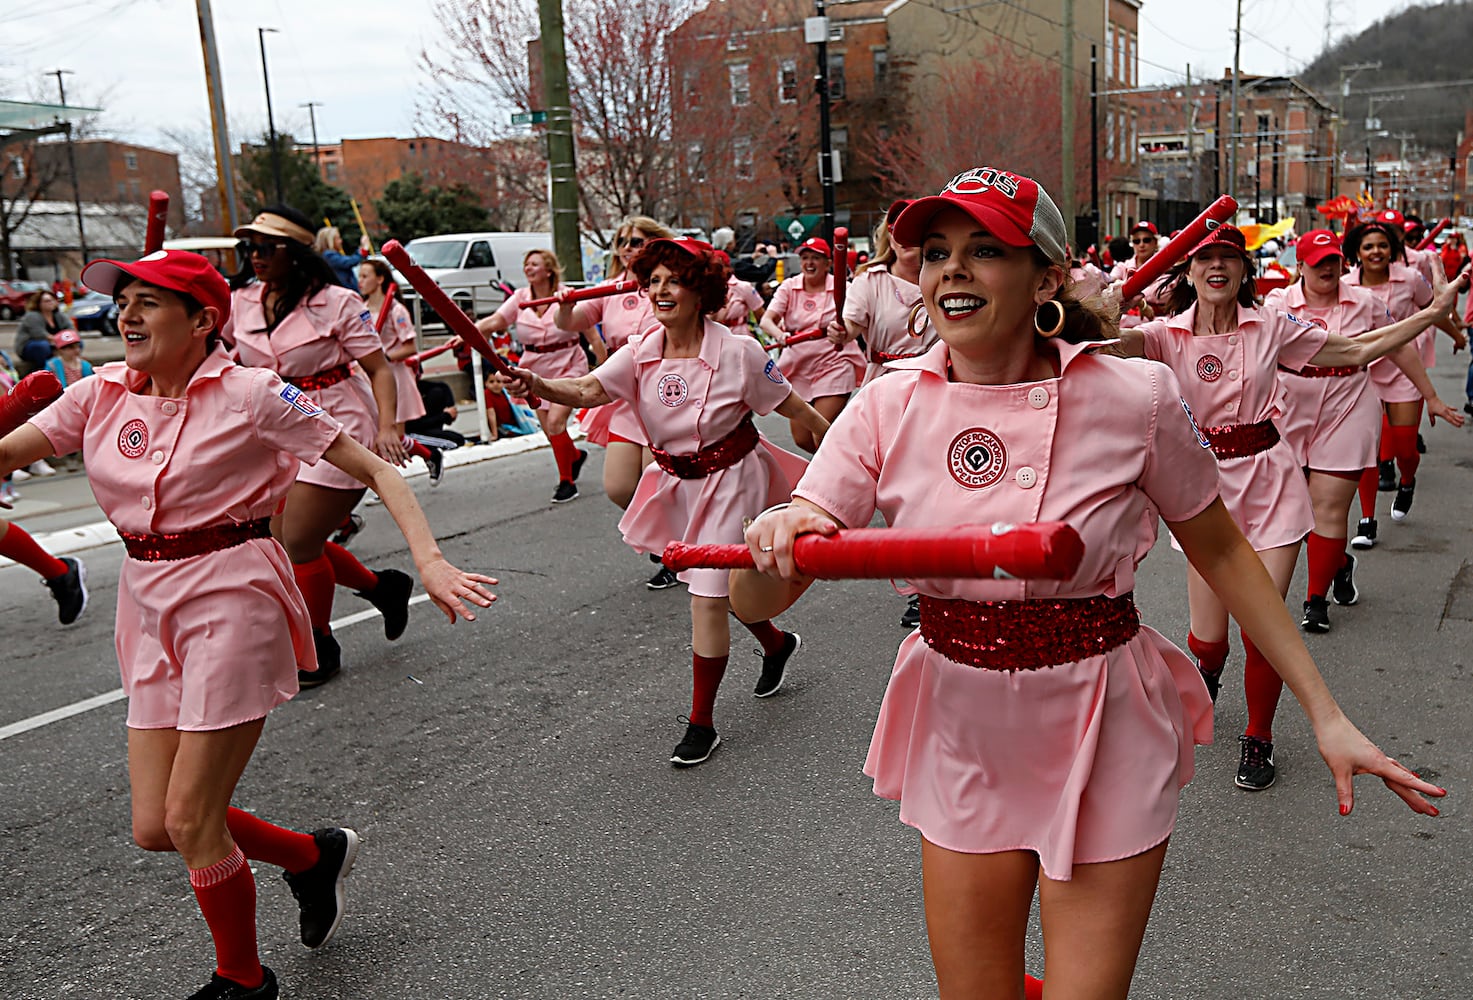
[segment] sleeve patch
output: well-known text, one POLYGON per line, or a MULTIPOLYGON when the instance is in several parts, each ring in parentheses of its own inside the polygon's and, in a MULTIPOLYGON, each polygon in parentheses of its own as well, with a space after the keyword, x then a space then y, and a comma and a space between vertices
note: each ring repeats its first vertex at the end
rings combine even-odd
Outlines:
POLYGON ((1289 312, 1285 312, 1281 314, 1291 322, 1304 329, 1316 329, 1315 325, 1308 321, 1302 319, 1289 312))
POLYGON ((366 309, 360 313, 359 318, 363 325, 370 330, 374 330, 374 322, 370 311, 366 309))
POLYGON ((769 359, 766 363, 764 370, 765 376, 771 381, 780 385, 786 381, 775 360, 769 359))
POLYGON ((313 399, 296 386, 288 384, 283 386, 280 396, 285 402, 303 414, 309 417, 315 417, 321 415, 324 411, 313 399))

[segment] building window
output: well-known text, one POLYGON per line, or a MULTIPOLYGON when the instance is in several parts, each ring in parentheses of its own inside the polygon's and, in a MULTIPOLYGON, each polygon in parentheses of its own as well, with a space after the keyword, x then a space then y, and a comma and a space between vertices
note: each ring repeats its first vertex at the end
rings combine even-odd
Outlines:
POLYGON ((846 148, 848 143, 848 131, 847 126, 836 126, 831 128, 830 135, 832 147, 836 149, 846 148))
POLYGON ((885 46, 873 49, 873 73, 875 88, 879 88, 888 82, 889 65, 888 60, 888 50, 885 46))
POLYGON ((339 163, 330 161, 325 164, 325 178, 327 182, 332 183, 337 181, 339 176, 339 163))
POLYGON ((705 170, 703 145, 698 142, 691 142, 687 148, 687 172, 692 182, 699 183, 705 183, 707 179, 705 170))
POLYGON ((1116 122, 1114 110, 1107 112, 1106 127, 1106 149, 1105 156, 1107 160, 1113 160, 1115 157, 1115 134, 1116 122))
POLYGON ((695 67, 684 69, 683 78, 683 89, 686 106, 690 108, 699 108, 702 104, 702 90, 699 79, 699 72, 695 67))
POLYGON ((734 33, 727 39, 726 48, 730 51, 740 51, 747 49, 747 40, 745 34, 741 33, 734 33))
POLYGON ((10 158, 10 172, 15 179, 24 180, 26 176, 26 167, 23 155, 13 155, 10 158))
POLYGON ((795 58, 786 58, 779 61, 778 76, 778 83, 779 99, 781 103, 793 103, 797 101, 798 82, 797 63, 795 58))
POLYGON ((1107 76, 1111 81, 1118 78, 1117 66, 1118 62, 1116 55, 1116 31, 1113 23, 1107 23, 1106 41, 1107 57, 1110 61, 1107 68, 1107 76))
POLYGON ((750 137, 739 137, 734 140, 733 147, 733 163, 735 175, 739 180, 750 180, 754 175, 753 144, 750 137))
POLYGON ((841 52, 829 52, 828 59, 829 94, 831 100, 844 100, 846 96, 845 61, 845 54, 841 52))
POLYGON ((746 63, 733 64, 728 67, 732 106, 737 107, 747 106, 750 102, 750 91, 749 68, 746 63))
POLYGON ((135 171, 138 169, 138 158, 136 153, 124 153, 125 166, 128 171, 135 171))

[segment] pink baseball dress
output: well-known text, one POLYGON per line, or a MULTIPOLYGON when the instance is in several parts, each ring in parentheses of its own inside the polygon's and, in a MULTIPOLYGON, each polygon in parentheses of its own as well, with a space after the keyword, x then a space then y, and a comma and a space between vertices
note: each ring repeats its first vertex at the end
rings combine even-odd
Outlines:
MULTIPOLYGON (((601 335, 610 355, 623 348, 632 337, 649 331, 658 325, 646 294, 641 289, 623 294, 593 299, 575 304, 574 309, 581 321, 601 324, 601 335)), ((588 440, 605 448, 612 440, 642 445, 647 444, 642 426, 629 403, 616 401, 606 406, 579 411, 578 418, 588 440)))
MULTIPOLYGON (((523 304, 534 298, 529 288, 521 286, 494 313, 515 326, 515 337, 524 349, 519 365, 546 379, 576 378, 589 373, 588 360, 583 350, 579 333, 555 327, 556 306, 549 306, 540 314, 534 309, 524 308, 523 304)), ((551 405, 545 400, 539 400, 538 410, 551 405)))
MULTIPOLYGON (((664 358, 664 328, 639 336, 592 373, 610 396, 633 405, 652 448, 676 456, 690 456, 751 430, 752 413, 767 414, 786 401, 792 389, 783 374, 753 337, 731 333, 727 328, 707 318, 698 358, 664 358)), ((757 436, 756 443, 735 463, 700 477, 683 478, 666 471, 658 461, 646 467, 619 527, 627 544, 642 553, 661 553, 669 541, 714 544, 742 542, 745 522, 773 504, 786 501, 808 462, 757 436)), ((677 574, 694 596, 718 598, 729 596, 728 570, 696 569, 677 574)))
MULTIPOLYGON (((867 364, 857 345, 850 343, 838 351, 824 337, 782 349, 781 360, 784 372, 798 396, 808 402, 824 396, 846 396, 854 391, 858 374, 867 364)), ((824 292, 811 293, 804 290, 802 273, 784 280, 776 290, 766 312, 787 334, 825 328, 836 318, 833 291, 834 275, 827 275, 824 292)))
MULTIPOLYGON (((225 342, 232 345, 241 365, 271 369, 289 383, 296 383, 336 419, 353 439, 371 449, 377 436, 378 412, 370 380, 351 363, 384 347, 364 300, 353 291, 333 285, 304 300, 268 334, 262 300, 265 286, 259 282, 233 292, 230 316, 221 334, 225 342)), ((362 490, 364 484, 325 462, 301 467, 297 477, 301 482, 341 490, 362 490)))
POLYGON ((1171 835, 1181 789, 1194 774, 1193 745, 1212 741, 1212 703, 1191 659, 1139 619, 1131 598, 1136 567, 1153 546, 1159 519, 1190 520, 1217 499, 1217 468, 1183 405, 1174 375, 1163 365, 1096 355, 1085 345, 1057 344, 1057 378, 1000 387, 950 382, 948 346, 941 342, 921 357, 892 363, 892 373, 866 386, 835 422, 794 493, 851 526, 867 526, 876 510, 896 529, 1052 520, 1070 523, 1084 538, 1085 558, 1074 578, 1061 581, 999 579, 915 580, 909 588, 922 595, 922 626, 900 644, 864 768, 878 795, 900 801, 900 818, 941 847, 971 853, 1034 850, 1048 878, 1069 880, 1076 864, 1116 860, 1144 852, 1171 835), (1004 618, 1012 608, 1038 616, 1033 628, 982 638, 979 626, 959 638, 989 644, 974 665, 944 653, 969 602, 1009 602, 982 613, 1004 618), (1081 625, 1078 608, 1103 604, 1126 621, 1110 642, 1081 625), (1018 667, 1013 661, 1064 636, 1086 655, 1018 667))
MULTIPOLYGON (((426 411, 416 383, 414 371, 405 360, 390 362, 395 377, 397 393, 396 423, 403 423, 424 416, 426 411)), ((382 330, 378 330, 385 353, 396 347, 415 346, 416 339, 412 321, 408 311, 401 302, 395 301, 391 306, 382 330)))
POLYGON ((728 294, 725 306, 711 318, 737 332, 746 329, 749 316, 755 312, 760 312, 764 309, 762 297, 753 285, 732 275, 728 279, 728 294))
POLYGON ((1281 311, 1239 306, 1235 332, 1210 336, 1193 336, 1197 304, 1178 315, 1141 324, 1136 331, 1143 336, 1145 357, 1166 363, 1176 374, 1185 399, 1220 463, 1220 491, 1226 507, 1255 550, 1259 551, 1300 542, 1315 524, 1303 470, 1293 448, 1272 422, 1279 392, 1278 365, 1295 370, 1304 368, 1329 338, 1325 329, 1281 311))
POLYGON ((863 327, 868 359, 863 379, 865 385, 884 372, 885 363, 923 354, 937 340, 934 330, 928 323, 921 327, 920 336, 911 336, 906 328, 912 309, 922 300, 919 286, 892 274, 885 265, 875 265, 857 274, 848 289, 842 320, 863 327))
POLYGON ((309 618, 283 547, 266 532, 266 521, 281 507, 302 463, 316 463, 343 429, 310 398, 268 369, 239 367, 219 348, 205 358, 179 399, 144 395, 149 377, 120 363, 105 365, 32 420, 60 454, 82 449, 97 502, 130 546, 119 577, 115 646, 129 703, 127 725, 133 728, 221 729, 258 719, 297 693, 297 671, 317 669, 309 618), (137 555, 131 535, 145 537, 140 551, 171 543, 166 537, 196 532, 218 537, 240 533, 230 545, 182 558, 137 555))
MULTIPOLYGON (((1352 268, 1346 280, 1355 286, 1363 288, 1377 298, 1394 321, 1406 319, 1431 303, 1433 295, 1430 285, 1412 268, 1398 262, 1392 262, 1389 271, 1389 281, 1371 287, 1361 284, 1361 270, 1359 266, 1352 268)), ((1390 403, 1422 401, 1421 392, 1389 358, 1382 357, 1372 362, 1368 369, 1380 401, 1390 403)), ((1413 341, 1425 367, 1431 370, 1435 365, 1435 328, 1430 327, 1417 335, 1413 341)))

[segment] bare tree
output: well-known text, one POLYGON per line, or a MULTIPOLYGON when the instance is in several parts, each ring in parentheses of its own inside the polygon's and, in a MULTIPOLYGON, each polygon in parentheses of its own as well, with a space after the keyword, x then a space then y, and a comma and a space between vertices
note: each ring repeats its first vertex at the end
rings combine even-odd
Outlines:
POLYGON ((31 140, 0 147, 0 275, 7 279, 15 278, 15 256, 12 250, 12 236, 27 219, 36 203, 45 199, 47 194, 61 177, 61 162, 58 158, 37 159, 35 141, 31 140))

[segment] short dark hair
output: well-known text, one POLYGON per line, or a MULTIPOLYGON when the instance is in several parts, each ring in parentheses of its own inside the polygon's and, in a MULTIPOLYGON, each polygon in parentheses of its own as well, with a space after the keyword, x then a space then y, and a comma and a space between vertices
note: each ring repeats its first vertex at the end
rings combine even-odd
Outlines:
POLYGON ((700 312, 703 317, 722 309, 727 299, 729 269, 724 257, 715 254, 696 256, 670 242, 660 241, 648 245, 631 263, 630 269, 641 287, 648 290, 654 269, 662 265, 668 267, 682 285, 698 293, 700 300, 700 312))
POLYGON ((1359 254, 1360 248, 1366 237, 1373 232, 1379 232, 1386 237, 1391 249, 1391 260, 1405 262, 1405 252, 1402 234, 1396 231, 1395 227, 1376 220, 1371 220, 1352 227, 1345 235, 1342 246, 1347 261, 1359 262, 1359 254))

